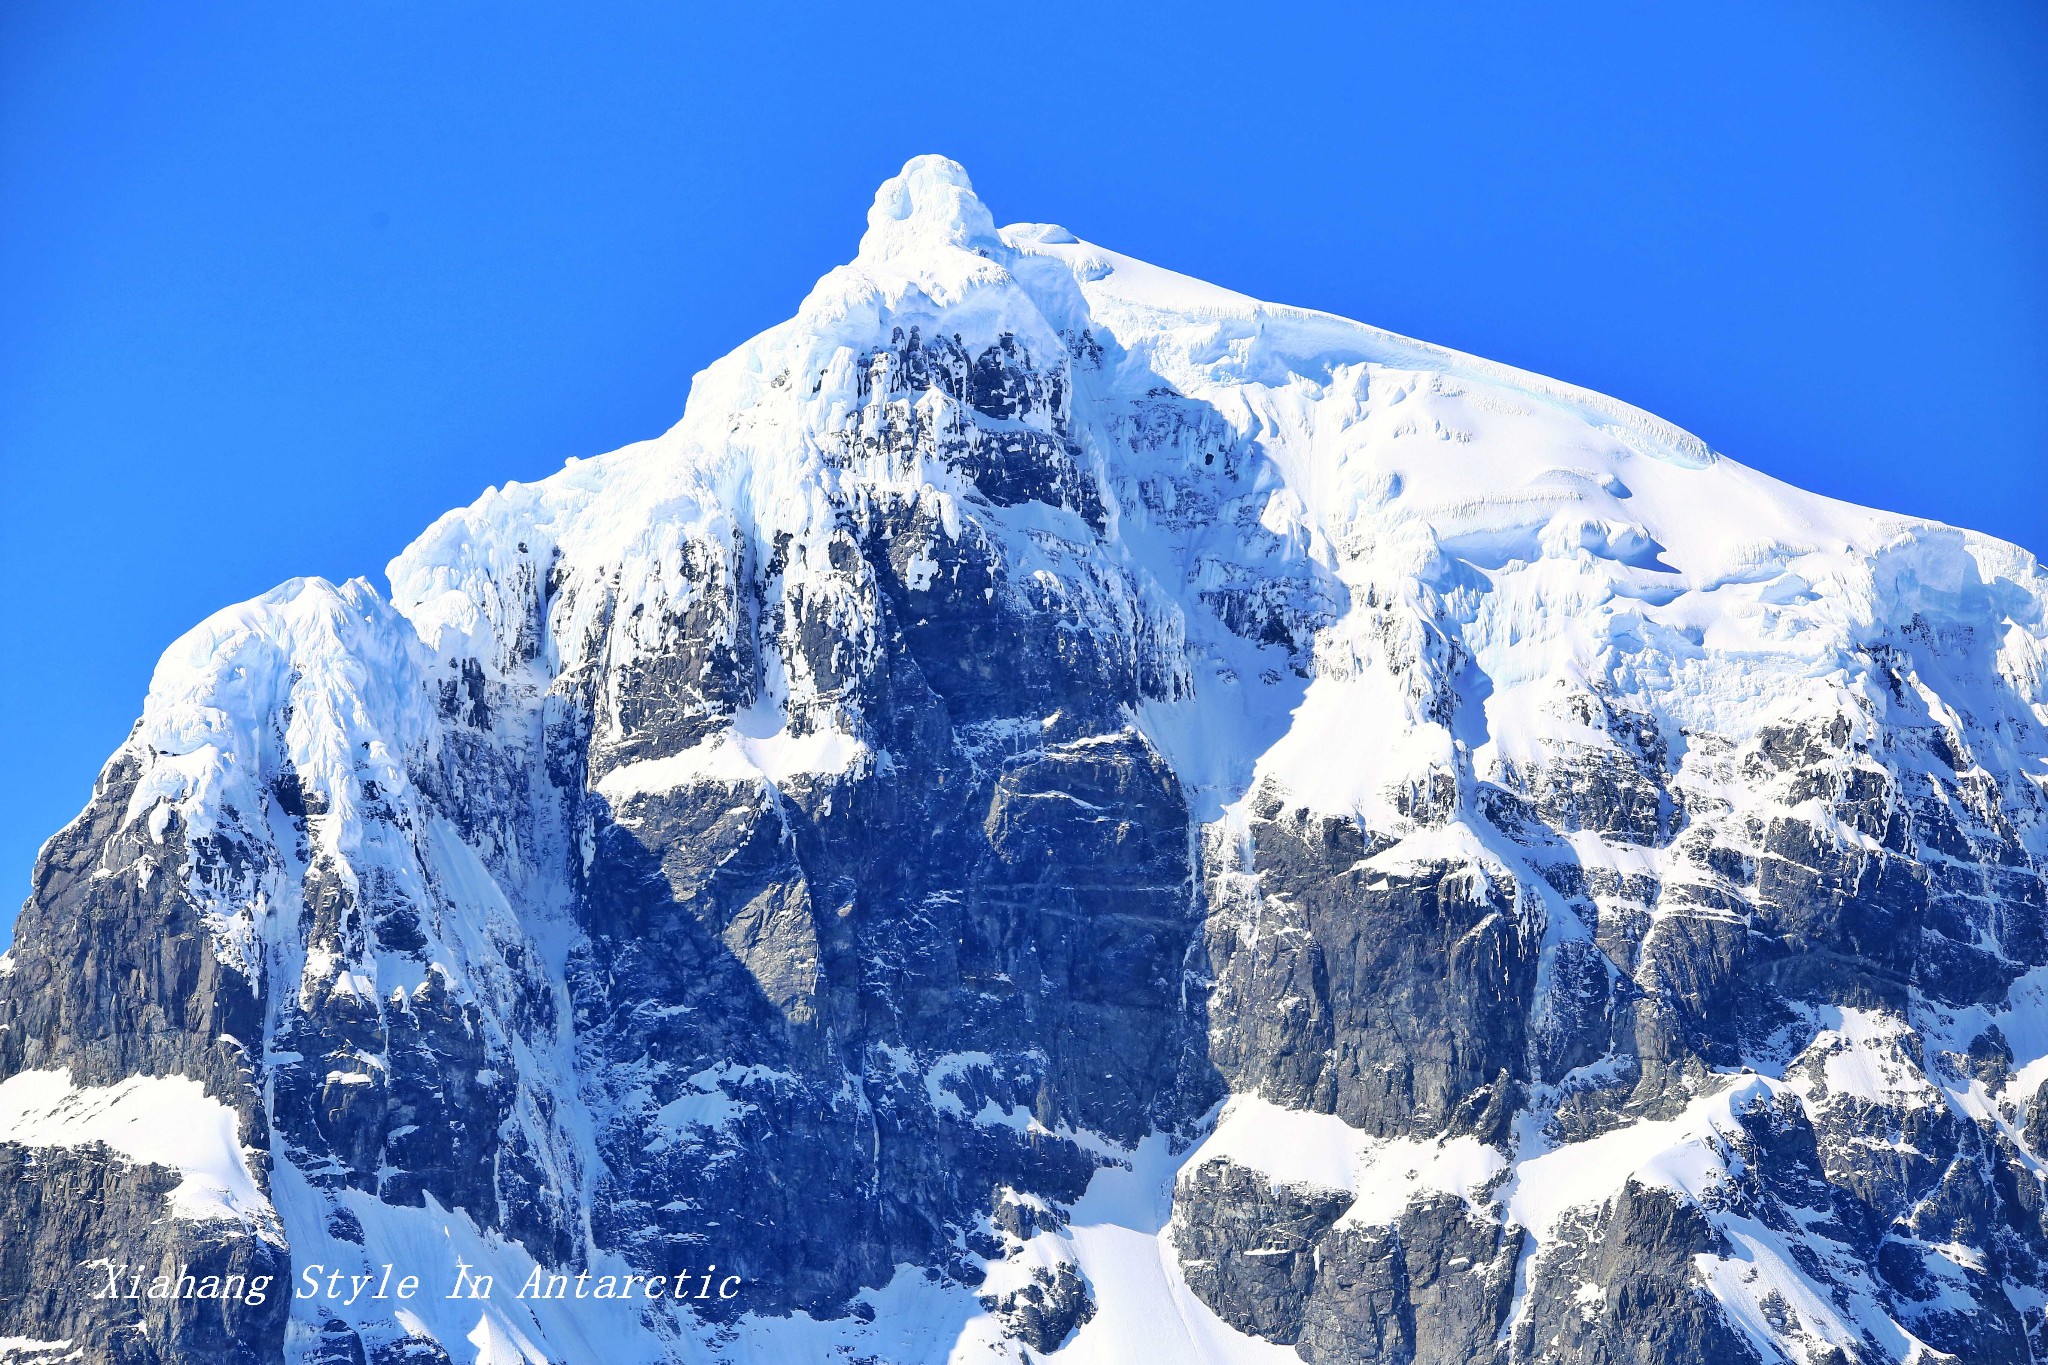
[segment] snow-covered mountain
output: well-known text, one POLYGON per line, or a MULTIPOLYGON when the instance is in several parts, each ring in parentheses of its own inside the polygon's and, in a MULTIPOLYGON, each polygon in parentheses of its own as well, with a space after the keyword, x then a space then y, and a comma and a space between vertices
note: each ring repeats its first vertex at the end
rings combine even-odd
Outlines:
POLYGON ((775 326, 704 371, 672 431, 443 516, 372 585, 303 579, 210 618, 172 646, 86 810, 44 848, 0 989, 0 1360, 150 1362, 1219 1362, 2024 1362, 2048 1358, 2048 886, 2048 580, 2029 554, 1982 536, 1804 495, 1615 400, 1322 314, 1258 303, 1031 224, 998 229, 956 164, 925 156, 879 191, 857 253, 775 326), (127 1271, 275 1278, 267 1297, 129 1297, 127 1271), (551 1276, 636 1297, 519 1296, 551 1276), (386 1263, 425 1284, 413 1299, 374 1296, 386 1263), (488 1274, 490 1298, 445 1295, 488 1274))

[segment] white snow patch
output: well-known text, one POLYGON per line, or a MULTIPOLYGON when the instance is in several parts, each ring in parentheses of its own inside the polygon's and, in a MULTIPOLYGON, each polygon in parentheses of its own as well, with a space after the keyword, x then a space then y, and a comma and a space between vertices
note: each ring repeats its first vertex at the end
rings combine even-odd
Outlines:
POLYGON ((1508 1216, 1540 1238, 1548 1236, 1568 1210, 1606 1202, 1632 1177, 1657 1186, 1698 1196, 1721 1170, 1717 1148, 1719 1134, 1735 1130, 1734 1109, 1775 1093, 1778 1085, 1762 1077, 1750 1077, 1720 1092, 1695 1100, 1677 1117, 1666 1120, 1641 1120, 1584 1140, 1546 1149, 1513 1162, 1511 1182, 1503 1192, 1508 1216))
POLYGON ((1934 1101, 1937 1093, 1905 1050, 1913 1033, 1906 1020, 1881 1012, 1847 1007, 1829 1011, 1840 1015, 1839 1025, 1817 1036, 1804 1055, 1821 1059, 1823 1076, 1830 1094, 1846 1094, 1879 1104, 1916 1108, 1934 1101))
POLYGON ((1190 1171, 1219 1158, 1258 1172, 1273 1184, 1346 1192, 1357 1196, 1340 1221, 1378 1226, 1396 1221, 1418 1196, 1452 1193, 1474 1206, 1485 1202, 1486 1190, 1507 1167, 1503 1153, 1468 1135, 1442 1139, 1377 1139, 1331 1115, 1286 1109, 1255 1095, 1238 1095, 1227 1101, 1212 1134, 1190 1155, 1184 1169, 1190 1171))
POLYGON ((238 1118, 229 1106, 206 1095, 201 1083, 186 1077, 134 1077, 109 1087, 77 1087, 65 1071, 44 1070, 22 1072, 0 1083, 0 1139, 32 1147, 72 1148, 101 1142, 130 1162, 172 1168, 183 1177, 170 1196, 174 1214, 185 1219, 253 1219, 267 1215, 270 1207, 253 1178, 238 1136, 238 1118))
POLYGON ((1349 1192, 1357 1189, 1357 1169, 1369 1138, 1336 1116, 1284 1108, 1256 1095, 1237 1095, 1227 1101, 1212 1133, 1191 1154, 1184 1169, 1193 1170, 1217 1158, 1259 1172, 1274 1184, 1349 1192))
POLYGON ((1359 1198, 1340 1221, 1380 1226, 1395 1222, 1419 1194, 1459 1195, 1470 1207, 1483 1203, 1487 1190, 1508 1166, 1505 1157, 1496 1149, 1467 1134, 1441 1141, 1398 1139, 1376 1144, 1365 1152, 1355 1180, 1359 1198))
POLYGON ((1174 1175, 1184 1162, 1172 1154, 1166 1137, 1155 1135, 1144 1140, 1129 1156, 1128 1165, 1100 1169, 1072 1211, 1071 1225, 1063 1234, 1095 1295, 1098 1310, 1055 1358, 1065 1365, 1127 1365, 1142 1361, 1188 1362, 1192 1365, 1299 1365, 1294 1350, 1243 1334, 1219 1319, 1186 1285, 1167 1225, 1174 1175))
POLYGON ((628 764, 605 775, 597 784, 597 791, 616 804, 632 797, 670 792, 703 780, 740 784, 765 782, 779 787, 800 776, 839 775, 849 770, 868 752, 866 746, 852 736, 834 729, 793 736, 785 729, 758 738, 730 729, 677 754, 628 764))

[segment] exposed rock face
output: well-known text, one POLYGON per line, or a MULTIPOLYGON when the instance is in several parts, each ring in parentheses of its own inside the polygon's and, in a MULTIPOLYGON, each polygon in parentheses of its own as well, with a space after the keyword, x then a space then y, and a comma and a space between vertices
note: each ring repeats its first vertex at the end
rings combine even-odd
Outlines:
POLYGON ((1351 1201, 1343 1192, 1271 1186, 1259 1172, 1220 1159, 1183 1174, 1176 1191, 1183 1215, 1175 1240, 1189 1287, 1233 1328, 1288 1345, 1300 1340, 1313 1286, 1321 1268, 1316 1249, 1351 1201))
POLYGON ((2026 1361, 2048 1354, 2048 893, 2044 893, 2048 578, 2012 546, 1796 494, 1617 402, 1330 318, 1255 304, 1030 225, 997 230, 956 166, 920 158, 879 194, 858 259, 823 279, 796 316, 707 370, 673 432, 447 515, 390 567, 391 592, 304 579, 208 620, 165 655, 140 722, 79 818, 47 845, 0 980, 0 1339, 21 1359, 346 1362, 1009 1358, 1369 1363, 2026 1361), (271 1281, 267 1297, 96 1297, 109 1266, 271 1281), (424 1283, 407 1302, 346 1287, 390 1264, 424 1283))
POLYGON ((1035 1267, 1023 1287, 999 1296, 983 1296, 980 1303, 1000 1320, 1007 1335, 1040 1352, 1051 1353, 1058 1350, 1069 1340, 1075 1330, 1093 1317, 1094 1306, 1086 1284, 1071 1263, 1061 1263, 1056 1270, 1035 1267))

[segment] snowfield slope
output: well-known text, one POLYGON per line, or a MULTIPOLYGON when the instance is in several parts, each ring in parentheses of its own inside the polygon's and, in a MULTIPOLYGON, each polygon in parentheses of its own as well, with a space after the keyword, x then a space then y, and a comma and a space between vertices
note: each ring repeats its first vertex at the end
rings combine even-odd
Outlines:
POLYGON ((1324 315, 1254 302, 1031 224, 998 229, 957 165, 927 156, 881 187, 856 259, 822 279, 795 314, 705 370, 669 433, 450 512, 388 568, 390 589, 303 579, 210 618, 172 647, 87 809, 46 846, 0 984, 0 1360, 178 1362, 1056 1361, 1061 1362, 2027 1362, 2048 1357, 2048 895, 2044 895, 2048 585, 2033 557, 1994 539, 1801 494, 1616 400, 1324 315), (95 1298, 111 1263, 276 1278, 266 1300, 95 1298), (732 1297, 519 1298, 534 1272, 711 1284, 732 1297), (415 1301, 289 1296, 286 1277, 390 1264, 429 1286, 415 1301), (460 1272, 493 1278, 490 1298, 443 1298, 460 1272))

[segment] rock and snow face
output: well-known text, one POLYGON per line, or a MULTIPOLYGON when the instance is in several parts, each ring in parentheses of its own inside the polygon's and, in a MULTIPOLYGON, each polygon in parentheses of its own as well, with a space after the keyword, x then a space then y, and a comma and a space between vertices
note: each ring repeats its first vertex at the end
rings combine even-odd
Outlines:
POLYGON ((796 314, 706 370, 671 432, 446 515, 389 567, 390 592, 305 579, 211 618, 173 646, 88 808, 45 848, 0 988, 0 1349, 133 1361, 1051 1360, 1097 1362, 2028 1361, 2048 1353, 2048 894, 2047 581, 2030 555, 1985 537, 1805 496, 1614 400, 1324 315, 1256 303, 1030 224, 999 229, 952 162, 920 157, 879 192, 856 260, 823 278, 796 314), (94 1301, 99 1260, 270 1274, 399 1266, 438 1287, 416 1301, 94 1301), (643 1305, 514 1298, 532 1270, 673 1276, 741 1276, 738 1298, 643 1305), (442 1299, 459 1263, 495 1278, 490 1301, 442 1299))

